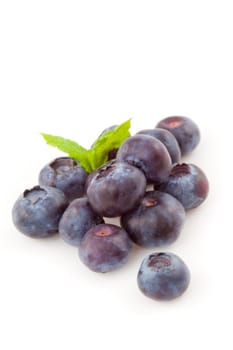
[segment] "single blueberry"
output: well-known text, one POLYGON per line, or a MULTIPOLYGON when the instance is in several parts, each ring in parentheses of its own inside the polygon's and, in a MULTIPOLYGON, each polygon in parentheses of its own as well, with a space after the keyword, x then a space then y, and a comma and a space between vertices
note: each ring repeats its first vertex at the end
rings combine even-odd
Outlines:
POLYGON ((179 144, 182 156, 183 155, 185 155, 189 153, 196 148, 200 141, 200 132, 198 127, 194 121, 189 118, 180 116, 171 116, 173 117, 168 117, 160 121, 155 127, 165 129, 171 132, 176 138, 179 144))
POLYGON ((13 207, 12 214, 13 222, 18 230, 28 236, 32 237, 41 238, 50 236, 58 232, 58 227, 59 221, 68 204, 68 202, 63 192, 57 188, 51 187, 45 187, 36 186, 29 190, 25 190, 23 194, 18 198, 13 207))
POLYGON ((153 137, 148 135, 139 134, 130 137, 123 142, 120 147, 117 154, 117 160, 126 162, 132 165, 137 167, 144 172, 148 183, 159 183, 165 181, 168 177, 172 167, 171 158, 164 144, 157 139, 153 137))
POLYGON ((127 262, 128 258, 130 252, 132 247, 132 243, 124 229, 118 226, 110 224, 100 224, 95 227, 90 229, 84 236, 79 247, 79 256, 83 263, 90 269, 96 272, 106 272, 114 270, 120 267, 127 262))
POLYGON ((167 253, 160 252, 162 253, 154 253, 149 255, 145 257, 141 264, 137 277, 138 286, 142 293, 148 297, 157 300, 171 300, 178 297, 183 294, 188 287, 190 282, 190 274, 189 270, 187 266, 181 258, 176 255, 172 253, 166 252, 167 253))
POLYGON ((48 164, 40 171, 39 178, 39 184, 42 186, 50 186, 55 187, 63 191, 69 201, 83 196, 85 192, 85 186, 86 180, 88 175, 84 169, 77 161, 71 158, 67 157, 59 157, 54 160, 48 164))
POLYGON ((178 238, 184 223, 185 217, 185 210, 179 201, 169 194, 156 191, 148 191, 142 199, 139 205, 134 209, 121 217, 121 224, 126 230, 133 242, 141 246, 148 247, 154 247, 171 244, 178 238))
POLYGON ((116 217, 121 215, 134 208, 139 203, 145 192, 146 186, 146 179, 142 171, 128 163, 111 161, 98 169, 97 170, 90 179, 87 190, 87 196, 92 207, 99 215, 107 217, 116 217))
POLYGON ((208 180, 206 176, 202 170, 197 166, 193 164, 182 163, 174 165, 170 175, 167 181, 159 185, 155 185, 155 190, 162 191, 168 193, 178 199, 182 204, 186 210, 198 207, 206 198, 208 194, 209 190, 209 185, 208 180))
POLYGON ((157 139, 163 143, 167 149, 172 161, 172 163, 176 163, 180 161, 181 155, 181 153, 179 145, 176 139, 172 133, 167 130, 159 128, 156 128, 152 129, 147 129, 139 131, 137 134, 142 134, 151 136, 157 139))

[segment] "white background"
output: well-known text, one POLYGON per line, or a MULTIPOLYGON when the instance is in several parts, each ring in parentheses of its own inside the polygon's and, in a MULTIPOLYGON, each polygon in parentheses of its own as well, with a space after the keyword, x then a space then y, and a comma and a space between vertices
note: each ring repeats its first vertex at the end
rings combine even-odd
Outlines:
POLYGON ((233 20, 232 1, 180 1, 126 1, 99 1, 1 0, 0 5, 0 86, 1 145, 0 248, 0 348, 5 350, 14 349, 180 349, 232 349, 233 276, 232 261, 232 179, 233 55, 232 48, 233 20), (45 145, 39 132, 52 133, 73 139, 87 147, 104 128, 132 117, 132 133, 145 128, 153 128, 160 119, 171 115, 185 115, 195 120, 202 132, 201 144, 187 159, 200 166, 206 173, 210 182, 210 196, 202 206, 188 214, 185 226, 177 242, 163 250, 175 252, 187 262, 192 274, 191 286, 182 297, 171 302, 159 303, 143 296, 136 286, 136 275, 142 258, 153 250, 135 248, 126 267, 108 274, 96 274, 90 271, 79 261, 76 248, 67 245, 58 238, 43 240, 33 240, 19 233, 11 222, 11 210, 15 200, 23 190, 36 184, 39 170, 49 161, 62 153, 45 145))

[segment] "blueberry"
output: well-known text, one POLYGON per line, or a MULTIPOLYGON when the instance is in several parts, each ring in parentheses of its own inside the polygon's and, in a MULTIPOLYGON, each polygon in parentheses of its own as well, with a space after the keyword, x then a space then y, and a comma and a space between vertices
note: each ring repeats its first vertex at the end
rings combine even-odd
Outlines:
POLYGON ((198 127, 194 121, 189 118, 185 117, 178 116, 174 116, 172 117, 168 117, 162 120, 158 123, 156 127, 159 128, 165 129, 171 132, 176 138, 179 144, 182 156, 183 155, 185 155, 189 153, 196 148, 196 147, 199 143, 200 139, 200 132, 198 127))
POLYGON ((167 130, 158 128, 154 128, 156 129, 147 129, 139 131, 137 134, 142 134, 151 136, 157 139, 162 142, 167 149, 172 161, 172 163, 176 163, 180 161, 181 155, 179 145, 174 135, 167 130))
POLYGON ((164 181, 168 178, 172 165, 170 156, 165 146, 157 139, 151 136, 140 134, 129 137, 123 142, 120 147, 117 154, 117 160, 126 162, 137 167, 143 171, 147 179, 148 183, 159 183, 164 181))
POLYGON ((96 213, 94 211, 90 205, 87 198, 78 198, 71 202, 70 204, 63 214, 59 223, 59 232, 62 239, 69 244, 76 246, 80 244, 81 240, 86 232, 90 229, 98 224, 105 223, 102 217, 96 213))
POLYGON ((84 169, 77 161, 71 158, 67 157, 59 157, 54 160, 48 164, 40 171, 39 178, 39 184, 42 186, 50 186, 55 187, 63 191, 69 201, 83 196, 85 191, 85 183, 88 175, 84 169))
POLYGON ((117 269, 127 262, 130 251, 132 247, 132 243, 127 234, 125 230, 118 226, 110 224, 100 224, 93 228, 88 231, 83 238, 79 247, 79 256, 83 263, 87 266, 92 270, 96 272, 106 272, 117 269))
POLYGON ((185 211, 180 202, 169 194, 156 191, 147 191, 139 206, 121 217, 121 224, 135 243, 141 246, 148 247, 155 247, 172 243, 178 238, 185 219, 185 211))
POLYGON ((208 181, 205 174, 200 168, 195 165, 191 164, 182 163, 182 164, 175 164, 168 179, 165 183, 155 186, 156 190, 162 191, 170 194, 179 200, 182 204, 186 210, 194 208, 199 206, 206 198, 208 194, 209 188, 208 181))
POLYGON ((58 227, 59 221, 68 204, 67 200, 63 192, 57 188, 36 186, 29 190, 25 190, 23 194, 18 199, 14 205, 12 212, 13 221, 18 230, 28 236, 41 238, 50 236, 58 232, 58 227))
POLYGON ((145 257, 141 265, 137 276, 137 280, 139 288, 142 292, 146 296, 156 300, 171 300, 175 298, 181 296, 188 287, 190 280, 190 273, 188 268, 182 259, 176 255, 172 253, 154 253, 149 255, 145 257))
POLYGON ((116 162, 112 161, 99 168, 91 178, 87 190, 87 196, 93 209, 102 216, 111 217, 119 216, 134 208, 139 203, 145 192, 146 186, 146 179, 143 173, 137 168, 127 163, 121 162, 116 162))

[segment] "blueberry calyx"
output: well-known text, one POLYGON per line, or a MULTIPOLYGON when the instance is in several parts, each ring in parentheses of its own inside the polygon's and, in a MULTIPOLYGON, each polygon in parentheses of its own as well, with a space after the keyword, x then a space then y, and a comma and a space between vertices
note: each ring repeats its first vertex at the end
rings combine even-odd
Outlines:
POLYGON ((96 179, 100 179, 104 177, 108 174, 112 172, 115 166, 116 162, 115 158, 114 160, 112 160, 107 163, 98 169, 98 173, 97 174, 96 179))
POLYGON ((181 164, 177 164, 173 167, 171 172, 171 176, 175 176, 179 175, 181 176, 185 174, 190 174, 190 169, 188 164, 187 163, 183 163, 181 164))
POLYGON ((149 256, 149 261, 148 266, 157 269, 155 270, 159 270, 163 268, 167 267, 171 265, 171 262, 169 258, 165 253, 160 253, 156 254, 153 254, 149 256))
POLYGON ((41 186, 34 186, 33 188, 25 190, 23 193, 23 197, 27 199, 27 200, 33 204, 36 204, 39 200, 44 198, 46 195, 47 194, 45 189, 40 187, 41 186))
POLYGON ((53 170, 58 174, 62 174, 67 172, 69 169, 74 167, 77 166, 77 162, 73 159, 68 157, 60 157, 59 159, 55 159, 50 165, 53 170))

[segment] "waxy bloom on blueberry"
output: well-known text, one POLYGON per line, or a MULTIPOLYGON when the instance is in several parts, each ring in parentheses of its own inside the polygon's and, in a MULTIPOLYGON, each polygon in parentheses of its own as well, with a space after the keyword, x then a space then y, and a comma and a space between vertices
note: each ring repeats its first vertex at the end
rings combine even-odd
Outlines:
POLYGON ((69 201, 83 196, 85 191, 85 186, 86 180, 88 175, 84 169, 77 161, 71 158, 67 157, 59 157, 54 160, 48 164, 40 171, 39 178, 39 184, 42 186, 50 186, 55 187, 63 191, 69 201))
POLYGON ((191 209, 197 207, 203 203, 207 196, 209 191, 209 185, 208 180, 206 176, 202 170, 194 164, 189 164, 184 163, 180 164, 175 164, 167 181, 155 187, 156 190, 162 191, 168 193, 178 199, 182 204, 186 210, 191 209))
POLYGON ((158 123, 156 127, 159 128, 165 129, 169 131, 174 135, 177 140, 180 147, 181 153, 182 155, 186 155, 192 151, 196 148, 200 141, 200 132, 198 127, 194 121, 189 118, 180 116, 171 116, 173 117, 168 117, 162 120, 158 123))
POLYGON ((79 247, 79 256, 83 263, 92 270, 96 272, 106 272, 117 269, 127 262, 129 253, 130 253, 132 247, 132 243, 124 229, 118 226, 110 224, 100 224, 93 228, 88 231, 83 238, 79 247))
POLYGON ((171 244, 178 238, 184 223, 185 217, 185 211, 181 203, 175 198, 169 194, 156 191, 148 191, 142 199, 139 205, 134 209, 121 217, 121 223, 133 241, 140 246, 149 247, 154 247, 171 244))
POLYGON ((147 129, 139 131, 137 134, 142 134, 151 136, 157 139, 164 144, 171 158, 172 163, 176 163, 180 161, 181 155, 181 153, 179 145, 176 139, 172 133, 167 130, 159 128, 155 128, 153 129, 147 129))
POLYGON ((151 298, 157 300, 171 300, 178 297, 183 294, 189 285, 190 279, 190 273, 188 268, 182 259, 176 255, 168 252, 164 253, 154 253, 147 256, 143 260, 138 273, 137 278, 138 286, 142 293, 151 298))
POLYGON ((96 212, 103 216, 110 217, 116 217, 121 215, 134 208, 139 203, 145 192, 146 186, 146 179, 142 171, 128 163, 111 161, 97 170, 89 182, 87 190, 87 196, 91 205, 96 212))
POLYGON ((159 183, 167 180, 172 166, 171 158, 165 145, 157 139, 151 136, 140 134, 127 138, 120 147, 117 156, 117 160, 126 162, 130 164, 139 168, 145 175, 148 183, 159 183))
POLYGON ((68 206, 68 202, 63 192, 57 188, 51 187, 45 187, 36 186, 29 190, 25 190, 23 194, 18 199, 14 205, 12 212, 13 221, 18 230, 28 236, 41 238, 53 235, 58 232, 58 227, 59 221, 63 213, 68 206))
POLYGON ((93 227, 104 222, 103 218, 93 210, 87 198, 78 198, 71 202, 70 204, 63 214, 59 223, 59 233, 62 239, 69 244, 76 246, 79 246, 80 242, 87 231, 93 227))

